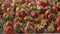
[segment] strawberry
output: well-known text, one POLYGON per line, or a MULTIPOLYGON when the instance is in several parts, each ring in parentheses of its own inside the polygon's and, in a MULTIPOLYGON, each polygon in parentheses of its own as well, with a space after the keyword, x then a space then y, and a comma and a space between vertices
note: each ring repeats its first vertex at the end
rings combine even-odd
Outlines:
POLYGON ((60 33, 60 26, 57 27, 57 32, 60 33))
POLYGON ((28 14, 28 12, 26 11, 22 11, 22 13, 21 13, 23 17, 27 16, 28 14))
POLYGON ((55 13, 57 12, 57 6, 52 6, 52 12, 55 13))
POLYGON ((36 24, 39 24, 41 22, 40 18, 36 18, 35 21, 36 24))
POLYGON ((36 12, 31 12, 31 16, 34 18, 37 18, 38 17, 38 13, 36 12))
POLYGON ((6 34, 15 34, 15 33, 12 27, 11 26, 7 26, 6 31, 5 30, 6 34))
POLYGON ((14 24, 18 23, 19 22, 19 18, 17 17, 15 18, 14 19, 14 24))
POLYGON ((24 0, 19 0, 19 3, 24 4, 27 2, 24 0))
POLYGON ((12 26, 12 22, 8 21, 7 20, 6 26, 12 26))
POLYGON ((57 25, 59 25, 60 23, 60 18, 58 18, 56 19, 54 24, 57 25))

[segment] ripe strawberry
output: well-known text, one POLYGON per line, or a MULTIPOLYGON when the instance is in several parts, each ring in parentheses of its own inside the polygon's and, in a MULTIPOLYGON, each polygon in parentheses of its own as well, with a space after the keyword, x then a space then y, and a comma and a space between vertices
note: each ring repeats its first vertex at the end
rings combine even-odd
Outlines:
POLYGON ((24 0, 19 0, 19 3, 24 4, 27 2, 24 0))
POLYGON ((21 12, 21 15, 24 17, 28 15, 28 12, 24 10, 24 11, 21 12))
POLYGON ((52 6, 52 12, 55 13, 57 12, 57 6, 52 6))
POLYGON ((59 25, 60 23, 60 18, 58 18, 56 19, 54 24, 57 25, 59 25))
POLYGON ((4 6, 6 8, 10 7, 10 3, 6 1, 4 4, 1 5, 4 6))
POLYGON ((5 30, 6 34, 15 34, 15 33, 12 27, 11 26, 7 26, 6 31, 5 30))
POLYGON ((8 21, 7 20, 6 26, 12 26, 12 22, 8 21))
POLYGON ((43 13, 44 15, 45 11, 44 7, 41 7, 40 9, 40 13, 43 13))
POLYGON ((31 16, 34 18, 37 18, 38 17, 38 13, 36 12, 31 12, 31 16))
POLYGON ((14 20, 14 24, 18 23, 19 22, 19 18, 16 17, 14 20))
POLYGON ((37 5, 43 6, 43 7, 47 6, 47 3, 44 3, 43 1, 39 1, 38 0, 37 5))
POLYGON ((36 24, 39 24, 41 22, 40 18, 36 18, 35 21, 36 24))
POLYGON ((60 26, 57 27, 57 32, 60 33, 60 26))

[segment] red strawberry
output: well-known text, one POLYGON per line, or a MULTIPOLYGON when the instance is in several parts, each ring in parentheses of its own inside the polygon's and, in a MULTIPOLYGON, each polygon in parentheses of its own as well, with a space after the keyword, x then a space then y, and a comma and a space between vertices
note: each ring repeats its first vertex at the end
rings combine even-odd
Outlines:
POLYGON ((35 23, 38 24, 41 22, 40 18, 36 18, 38 19, 35 19, 35 23))
POLYGON ((57 12, 57 6, 52 6, 52 12, 55 13, 57 12))
POLYGON ((6 8, 10 7, 10 3, 6 1, 4 4, 1 5, 4 6, 6 8))
POLYGON ((45 11, 44 7, 41 7, 40 9, 40 13, 45 13, 45 11))
POLYGON ((56 19, 54 24, 57 25, 59 25, 60 23, 60 18, 58 18, 56 19))
POLYGON ((28 29, 28 27, 25 27, 24 29, 24 33, 27 34, 29 34, 28 29))
POLYGON ((15 33, 12 27, 11 26, 7 26, 6 31, 5 30, 6 34, 15 34, 15 33))
POLYGON ((38 17, 38 13, 36 12, 31 12, 31 16, 34 18, 37 18, 38 17))
POLYGON ((24 0, 19 0, 19 3, 24 4, 27 2, 24 0))
POLYGON ((24 11, 21 12, 21 15, 24 17, 28 15, 28 12, 24 10, 24 11))
POLYGON ((57 27, 57 32, 60 33, 60 26, 57 27))
POLYGON ((43 1, 39 1, 38 0, 37 5, 43 6, 43 7, 47 6, 47 3, 44 3, 43 1))
POLYGON ((53 13, 52 13, 48 15, 48 19, 50 20, 54 19, 52 18, 55 17, 53 13))
POLYGON ((8 26, 12 26, 12 22, 8 21, 7 21, 6 25, 8 26))
POLYGON ((29 7, 31 7, 35 5, 31 2, 29 3, 28 4, 29 7))
POLYGON ((16 17, 14 20, 14 24, 18 23, 19 22, 19 18, 16 17))
POLYGON ((33 23, 34 22, 28 22, 31 27, 32 25, 33 29, 35 27, 33 23))

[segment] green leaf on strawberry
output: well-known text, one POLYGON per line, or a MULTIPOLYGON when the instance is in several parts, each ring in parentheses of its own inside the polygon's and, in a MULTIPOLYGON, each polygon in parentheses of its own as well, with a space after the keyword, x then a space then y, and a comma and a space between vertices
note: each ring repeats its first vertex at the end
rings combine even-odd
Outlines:
POLYGON ((40 17, 39 18, 42 20, 44 17, 42 14, 38 16, 40 17))
POLYGON ((11 20, 13 17, 13 15, 11 14, 7 14, 5 18, 6 21, 11 20))
POLYGON ((33 21, 33 18, 30 16, 26 16, 26 21, 28 22, 29 21, 33 21))
POLYGON ((34 33, 34 29, 31 27, 30 26, 29 31, 30 33, 33 34, 34 33))
POLYGON ((48 30, 52 32, 55 30, 53 23, 52 23, 48 26, 48 30))
POLYGON ((46 26, 46 21, 44 20, 42 20, 40 24, 37 25, 39 29, 44 28, 45 24, 46 26))

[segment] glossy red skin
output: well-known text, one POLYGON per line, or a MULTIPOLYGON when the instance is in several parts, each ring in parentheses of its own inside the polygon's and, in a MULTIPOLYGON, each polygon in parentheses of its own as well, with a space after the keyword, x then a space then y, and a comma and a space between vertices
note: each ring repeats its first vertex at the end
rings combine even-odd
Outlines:
POLYGON ((45 3, 42 1, 38 1, 37 4, 39 6, 43 6, 43 7, 47 6, 47 3, 45 3))
POLYGON ((57 6, 52 6, 52 12, 55 13, 57 12, 57 6))
POLYGON ((38 13, 36 12, 31 12, 31 16, 34 18, 37 18, 38 17, 38 13))
POLYGON ((60 23, 60 18, 58 18, 56 19, 54 24, 57 25, 59 25, 60 23))
POLYGON ((12 26, 12 22, 8 21, 7 21, 6 25, 8 26, 12 26))
POLYGON ((11 26, 7 26, 6 31, 5 30, 6 34, 15 34, 13 28, 11 26))
POLYGON ((57 27, 57 32, 60 33, 60 26, 57 27))
POLYGON ((29 3, 28 4, 29 7, 31 7, 35 5, 31 2, 29 3))
POLYGON ((22 17, 21 12, 16 12, 15 16, 20 17, 22 17))
POLYGON ((34 9, 34 5, 31 1, 28 5, 29 9, 32 11, 34 9))
POLYGON ((44 13, 43 14, 45 13, 45 9, 46 8, 42 7, 41 6, 40 13, 44 13))
POLYGON ((41 22, 40 18, 37 18, 35 21, 36 24, 39 24, 41 22))
POLYGON ((23 17, 28 16, 28 12, 26 11, 22 11, 21 14, 23 17))
POLYGON ((20 20, 16 17, 14 20, 14 24, 18 23, 19 21, 20 20))
POLYGON ((46 5, 45 10, 48 10, 49 8, 49 6, 47 6, 46 5))
POLYGON ((10 7, 10 3, 6 1, 4 4, 1 4, 6 8, 10 7))
POLYGON ((19 0, 19 3, 24 4, 27 2, 24 0, 19 0))
POLYGON ((29 34, 28 29, 28 27, 25 27, 24 29, 24 33, 27 34, 29 34))
MULTIPOLYGON (((45 13, 46 15, 47 16, 52 13, 51 12, 50 10, 48 13, 45 13)), ((47 11, 46 10, 46 12, 47 12, 47 11)))
POLYGON ((32 23, 34 22, 28 22, 30 26, 32 26, 34 29, 35 25, 32 23))
POLYGON ((1 9, 0 11, 0 15, 3 15, 4 13, 1 9))
POLYGON ((54 14, 52 13, 48 15, 48 19, 51 20, 52 20, 52 18, 54 14))

